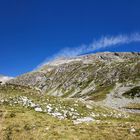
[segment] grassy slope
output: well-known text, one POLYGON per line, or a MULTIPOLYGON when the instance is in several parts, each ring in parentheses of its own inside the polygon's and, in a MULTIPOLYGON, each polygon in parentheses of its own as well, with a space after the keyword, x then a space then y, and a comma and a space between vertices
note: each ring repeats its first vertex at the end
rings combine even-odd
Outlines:
MULTIPOLYGON (((68 97, 74 94, 74 97, 78 97, 86 96, 86 94, 80 94, 84 89, 88 89, 87 90, 91 87, 95 88, 97 90, 102 90, 102 88, 106 88, 107 86, 111 86, 117 82, 124 84, 127 83, 134 83, 139 82, 140 78, 140 73, 139 68, 140 70, 140 62, 139 64, 140 57, 133 59, 132 58, 128 59, 121 59, 124 61, 107 61, 95 60, 97 61, 91 60, 94 62, 85 64, 82 62, 73 62, 53 67, 53 69, 51 66, 47 65, 43 67, 42 66, 42 71, 40 70, 26 74, 23 75, 13 80, 11 80, 11 83, 14 83, 22 85, 29 85, 38 87, 46 93, 51 95, 52 94, 56 91, 57 91, 62 94, 59 94, 64 97, 68 97), (36 81, 36 77, 39 77, 41 80, 36 81), (47 70, 52 69, 51 72, 47 70)), ((91 93, 91 99, 95 100, 94 99, 94 95, 93 97, 91 93)), ((92 90, 88 91, 92 92, 92 90)))
MULTIPOLYGON (((133 139, 140 139, 140 117, 137 115, 132 115, 128 118, 116 118, 99 116, 95 118, 101 121, 96 121, 89 124, 84 123, 78 125, 74 125, 71 119, 58 120, 58 119, 51 116, 46 113, 39 113, 30 108, 26 108, 18 105, 12 106, 6 105, 0 105, 0 133, 1 139, 10 140, 20 140, 18 139, 25 140, 39 140, 37 139, 43 140, 50 139, 50 140, 54 139, 59 140, 57 139, 64 140, 77 140, 104 139, 112 140, 113 139, 122 139, 126 140, 133 139), (136 131, 135 133, 130 132, 131 127, 134 127, 136 131)), ((1 88, 0 93, 0 97, 3 98, 11 97, 15 97, 23 95, 29 97, 38 103, 46 102, 49 98, 49 103, 53 104, 57 107, 60 103, 63 106, 69 107, 69 106, 73 107, 74 100, 65 100, 60 98, 56 98, 47 96, 43 96, 31 89, 19 87, 7 87, 1 88)), ((105 114, 112 112, 112 110, 95 106, 91 110, 86 108, 84 104, 78 102, 78 107, 75 108, 80 112, 86 115, 92 112, 100 114, 104 113, 105 114)))
POLYGON ((62 140, 62 139, 67 140, 65 139, 71 140, 98 139, 110 139, 108 140, 117 139, 139 139, 140 137, 140 129, 139 122, 136 122, 137 120, 130 122, 123 120, 112 121, 112 120, 100 123, 101 124, 95 123, 75 125, 70 121, 66 120, 61 121, 51 117, 50 116, 43 113, 37 113, 31 110, 25 108, 19 107, 14 107, 14 108, 7 106, 2 106, 0 110, 1 112, 1 117, 2 121, 1 123, 2 127, 1 138, 8 140, 12 140, 10 139, 17 140, 21 139, 24 140, 30 140, 28 139, 36 140, 40 139, 41 140, 51 139, 62 140), (129 129, 133 126, 136 130, 137 131, 135 133, 131 133, 129 129))

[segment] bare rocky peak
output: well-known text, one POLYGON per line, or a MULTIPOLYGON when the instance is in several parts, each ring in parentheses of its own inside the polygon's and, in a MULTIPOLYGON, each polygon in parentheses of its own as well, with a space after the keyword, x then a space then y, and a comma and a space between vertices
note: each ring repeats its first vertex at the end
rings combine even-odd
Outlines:
POLYGON ((75 62, 80 62, 80 61, 84 63, 91 63, 95 61, 104 61, 108 62, 113 61, 123 61, 127 59, 140 58, 140 53, 138 52, 101 52, 99 53, 91 54, 78 56, 74 57, 61 57, 50 62, 45 65, 42 66, 45 67, 47 65, 51 67, 52 66, 57 66, 70 63, 75 62))
POLYGON ((83 60, 87 59, 94 60, 106 60, 104 61, 108 60, 109 61, 114 60, 118 61, 116 60, 124 59, 135 58, 140 57, 140 53, 132 52, 101 52, 93 54, 92 54, 81 56, 79 57, 83 59, 83 60))
POLYGON ((49 66, 56 66, 60 65, 65 64, 76 61, 82 61, 82 58, 79 57, 75 58, 77 57, 73 58, 69 58, 63 57, 64 58, 59 58, 55 60, 48 63, 49 66))

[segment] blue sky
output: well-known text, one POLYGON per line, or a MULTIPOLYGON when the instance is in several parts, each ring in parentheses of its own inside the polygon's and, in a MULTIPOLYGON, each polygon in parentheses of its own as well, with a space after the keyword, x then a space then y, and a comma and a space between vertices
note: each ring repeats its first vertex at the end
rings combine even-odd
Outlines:
MULTIPOLYGON (((94 44, 94 42, 99 41, 103 38, 116 37, 123 35, 128 37, 128 40, 131 39, 131 34, 140 33, 140 0, 73 0, 8 0, 0 0, 0 50, 1 54, 0 63, 0 74, 3 74, 11 76, 16 76, 32 70, 46 59, 61 53, 66 48, 71 51, 77 51, 83 44, 87 47, 92 46, 89 44, 94 44)), ((112 47, 108 47, 97 49, 92 52, 101 51, 140 51, 140 45, 139 41, 133 41, 130 43, 121 43, 116 45, 112 47)))

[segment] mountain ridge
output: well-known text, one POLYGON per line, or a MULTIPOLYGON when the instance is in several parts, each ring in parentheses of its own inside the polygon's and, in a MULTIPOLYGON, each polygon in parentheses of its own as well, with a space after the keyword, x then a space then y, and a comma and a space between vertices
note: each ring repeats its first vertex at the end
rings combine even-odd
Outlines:
MULTIPOLYGON (((126 52, 120 53, 116 52, 111 53, 110 51, 105 53, 99 53, 81 56, 76 57, 72 58, 63 58, 57 59, 41 67, 37 70, 20 76, 7 82, 7 83, 12 84, 35 87, 37 89, 43 94, 54 96, 60 96, 66 98, 81 98, 85 100, 90 100, 96 102, 104 101, 109 93, 115 90, 117 85, 119 85, 118 89, 116 92, 120 89, 125 90, 120 87, 124 87, 128 90, 123 91, 126 92, 137 86, 138 88, 140 85, 140 53, 132 52, 126 52)), ((124 97, 118 93, 116 93, 116 96, 118 96, 124 97)), ((133 102, 131 99, 128 103, 133 102)), ((118 108, 119 106, 115 107, 118 108)), ((114 99, 114 97, 111 98, 114 99)))

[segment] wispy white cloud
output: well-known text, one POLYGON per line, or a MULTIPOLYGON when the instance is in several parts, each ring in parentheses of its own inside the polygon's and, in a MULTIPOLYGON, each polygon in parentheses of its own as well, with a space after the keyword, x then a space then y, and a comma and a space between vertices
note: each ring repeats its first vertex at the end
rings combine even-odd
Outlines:
POLYGON ((97 51, 104 48, 115 47, 113 46, 120 45, 129 44, 135 42, 140 42, 140 33, 134 33, 129 35, 124 35, 120 34, 122 35, 112 36, 104 36, 97 40, 95 40, 90 44, 86 45, 86 44, 81 45, 77 47, 71 47, 73 48, 67 47, 65 48, 59 52, 54 55, 50 57, 46 58, 46 60, 37 67, 39 67, 46 64, 50 61, 57 58, 62 57, 73 57, 78 55, 92 52, 97 51))

